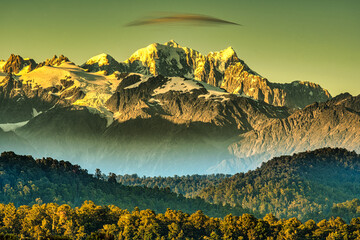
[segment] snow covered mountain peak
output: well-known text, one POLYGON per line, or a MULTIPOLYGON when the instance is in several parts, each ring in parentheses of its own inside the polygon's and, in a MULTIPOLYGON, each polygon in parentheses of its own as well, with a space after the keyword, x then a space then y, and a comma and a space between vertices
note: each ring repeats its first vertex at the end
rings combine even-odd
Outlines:
POLYGON ((90 65, 96 63, 100 66, 106 65, 110 65, 109 64, 111 60, 115 60, 114 58, 109 55, 105 53, 101 53, 101 54, 95 56, 86 61, 85 65, 86 64, 90 65))
POLYGON ((109 65, 111 62, 116 61, 114 58, 107 54, 103 53, 100 54, 95 56, 89 59, 85 64, 90 65, 97 63, 99 65, 97 66, 109 65))
POLYGON ((237 56, 237 55, 234 49, 230 46, 229 47, 221 51, 220 50, 220 54, 223 58, 224 59, 228 59, 235 56, 236 58, 237 56))
POLYGON ((111 56, 108 54, 102 53, 100 54, 95 56, 91 58, 85 63, 80 66, 85 69, 86 69, 91 72, 97 72, 101 71, 106 75, 114 73, 115 71, 119 71, 121 72, 125 71, 125 68, 111 56))
MULTIPOLYGON (((256 72, 251 69, 245 62, 238 57, 234 49, 231 47, 204 55, 193 49, 185 47, 181 47, 177 42, 171 40, 163 44, 157 43, 151 44, 134 52, 127 60, 114 66, 111 71, 115 71, 156 76, 161 75, 168 77, 182 77, 208 83, 213 86, 224 88, 228 93, 244 94, 252 98, 263 101, 276 106, 303 107, 315 101, 325 101, 332 97, 327 91, 314 85, 298 84, 300 85, 273 84, 256 72), (301 97, 292 100, 301 87, 301 97), (305 103, 302 99, 306 99, 305 103)), ((107 70, 106 65, 94 67, 92 66, 81 66, 93 72, 107 70)))

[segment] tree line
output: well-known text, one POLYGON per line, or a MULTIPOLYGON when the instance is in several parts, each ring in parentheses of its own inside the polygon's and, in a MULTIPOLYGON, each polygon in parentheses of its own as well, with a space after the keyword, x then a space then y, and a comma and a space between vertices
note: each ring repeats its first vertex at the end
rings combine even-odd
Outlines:
POLYGON ((232 206, 240 206, 257 212, 261 215, 271 213, 280 218, 287 218, 296 217, 301 220, 313 219, 318 221, 335 214, 348 220, 355 215, 349 215, 347 211, 332 211, 334 204, 351 200, 359 197, 360 187, 360 155, 343 149, 324 148, 313 151, 296 154, 292 156, 283 156, 275 158, 265 163, 259 168, 253 171, 246 173, 240 173, 224 179, 220 184, 203 189, 198 195, 208 202, 228 204, 232 206))
POLYGON ((136 208, 130 212, 113 205, 99 206, 90 201, 86 201, 79 207, 73 208, 67 204, 59 205, 55 203, 41 204, 35 204, 31 206, 24 205, 17 208, 12 204, 0 204, 0 239, 7 239, 101 239, 122 239, 126 240, 155 239, 163 240, 168 239, 195 239, 214 240, 227 239, 258 240, 265 239, 269 240, 276 239, 309 239, 313 240, 328 239, 360 239, 360 218, 355 218, 348 224, 340 218, 332 218, 316 222, 312 219, 302 223, 297 218, 283 219, 277 219, 273 214, 268 214, 262 218, 257 218, 250 214, 244 214, 237 216, 230 214, 222 218, 209 217, 200 211, 190 214, 180 211, 167 209, 164 213, 157 213, 152 210, 140 210, 136 208))
POLYGON ((132 186, 167 187, 173 192, 180 193, 187 197, 194 198, 199 197, 210 203, 221 204, 227 204, 233 207, 240 207, 250 211, 258 217, 262 217, 268 213, 273 213, 276 217, 283 218, 296 217, 303 221, 310 219, 319 220, 335 216, 340 216, 348 222, 360 213, 358 201, 353 199, 359 198, 360 186, 360 156, 354 152, 350 152, 345 149, 333 148, 322 148, 314 151, 310 151, 289 156, 283 156, 275 158, 265 163, 257 169, 246 173, 239 173, 232 176, 223 174, 164 177, 140 177, 135 174, 131 175, 116 176, 117 180, 125 185, 132 186))
POLYGON ((198 175, 199 174, 190 175, 167 177, 156 176, 154 177, 148 177, 146 176, 140 177, 136 174, 127 174, 123 175, 117 175, 116 178, 117 182, 127 186, 143 186, 151 188, 169 188, 173 192, 180 194, 188 198, 194 198, 198 196, 200 191, 205 188, 218 185, 224 179, 231 176, 230 174, 220 174, 198 175))
POLYGON ((1 154, 0 159, 0 203, 13 203, 15 207, 25 205, 29 205, 46 203, 67 204, 72 207, 79 207, 85 200, 91 200, 95 203, 101 205, 107 205, 112 204, 125 209, 132 209, 135 207, 142 209, 152 209, 158 212, 165 212, 167 208, 185 211, 191 213, 200 209, 210 216, 224 216, 229 213, 238 214, 249 212, 241 208, 208 203, 199 198, 186 198, 175 193, 171 192, 169 188, 151 188, 140 186, 127 186, 116 182, 115 175, 110 173, 105 179, 99 170, 96 174, 90 174, 84 169, 77 165, 73 165, 66 161, 60 161, 50 158, 34 159, 30 156, 19 156, 12 152, 6 152, 1 154))

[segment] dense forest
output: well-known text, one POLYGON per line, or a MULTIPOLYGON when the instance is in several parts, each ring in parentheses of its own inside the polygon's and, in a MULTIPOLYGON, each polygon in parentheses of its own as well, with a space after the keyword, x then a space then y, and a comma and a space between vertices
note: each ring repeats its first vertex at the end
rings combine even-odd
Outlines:
POLYGON ((351 217, 342 205, 334 206, 335 204, 351 200, 359 197, 360 191, 360 156, 354 152, 350 152, 344 149, 323 148, 313 151, 275 158, 265 163, 259 168, 253 171, 246 173, 240 173, 224 179, 220 184, 203 189, 200 193, 199 196, 208 202, 215 203, 225 203, 234 206, 240 206, 257 211, 262 215, 269 213, 273 213, 276 217, 283 218, 287 218, 296 217, 301 220, 305 220, 309 219, 320 220, 332 214, 348 219, 351 217))
POLYGON ((114 173, 104 174, 98 169, 94 174, 90 174, 79 166, 65 161, 58 161, 51 158, 34 159, 30 156, 19 156, 12 152, 3 152, 0 157, 0 239, 156 239, 360 239, 360 202, 359 198, 360 182, 360 155, 343 149, 324 148, 309 152, 275 158, 269 161, 256 170, 231 176, 219 174, 207 176, 203 175, 164 177, 139 177, 135 175, 118 176, 114 173))
POLYGON ((352 218, 355 218, 360 216, 360 200, 358 199, 352 199, 354 200, 349 200, 345 202, 341 203, 334 204, 329 215, 330 216, 342 216, 342 217, 345 221, 350 222, 352 218))
POLYGON ((131 212, 119 208, 113 205, 99 206, 90 201, 85 201, 81 207, 71 208, 68 204, 58 205, 53 203, 47 204, 35 204, 31 206, 22 206, 17 208, 12 204, 0 204, 0 239, 7 239, 95 239, 122 239, 126 240, 159 239, 200 239, 209 240, 232 239, 254 240, 289 239, 315 240, 326 239, 346 239, 351 240, 360 238, 360 218, 354 218, 348 225, 340 218, 332 218, 317 222, 310 220, 303 223, 295 218, 284 220, 277 219, 274 215, 268 214, 263 219, 258 219, 248 213, 240 216, 228 215, 223 218, 211 218, 200 211, 190 214, 169 209, 164 213, 157 214, 151 210, 140 210, 136 208, 131 212))
POLYGON ((240 214, 250 211, 245 211, 241 208, 211 204, 199 198, 192 199, 179 196, 175 193, 171 192, 169 188, 156 188, 125 186, 116 182, 116 174, 110 173, 105 179, 99 170, 94 174, 90 174, 79 166, 65 161, 59 161, 49 158, 44 158, 35 160, 30 156, 21 156, 17 155, 12 152, 3 152, 0 157, 0 203, 12 203, 17 207, 24 205, 29 205, 47 203, 68 204, 73 207, 79 206, 86 200, 91 200, 95 203, 101 205, 107 205, 112 204, 125 209, 132 209, 135 207, 142 209, 152 209, 158 212, 165 212, 167 208, 185 211, 190 213, 200 210, 211 216, 224 216, 229 213, 240 214))
POLYGON ((187 197, 200 197, 211 203, 229 204, 233 206, 241 206, 251 210, 258 217, 262 217, 268 213, 273 213, 276 217, 285 218, 297 217, 301 220, 315 219, 319 220, 333 216, 340 216, 348 222, 355 217, 360 216, 360 202, 355 199, 360 197, 360 157, 354 152, 350 152, 344 149, 323 148, 318 150, 296 154, 292 156, 283 156, 269 161, 256 170, 237 174, 233 176, 220 174, 214 175, 200 175, 165 177, 139 177, 135 174, 131 175, 117 176, 118 181, 128 186, 169 187, 171 191, 182 194, 187 197))
POLYGON ((160 177, 162 176, 154 177, 145 177, 147 176, 140 177, 136 174, 129 175, 118 175, 116 178, 118 182, 128 186, 143 186, 151 188, 170 188, 170 190, 178 194, 182 194, 184 196, 189 198, 193 198, 198 196, 201 190, 207 187, 218 185, 225 178, 229 177, 232 175, 224 174, 196 175, 191 175, 167 177, 160 177))

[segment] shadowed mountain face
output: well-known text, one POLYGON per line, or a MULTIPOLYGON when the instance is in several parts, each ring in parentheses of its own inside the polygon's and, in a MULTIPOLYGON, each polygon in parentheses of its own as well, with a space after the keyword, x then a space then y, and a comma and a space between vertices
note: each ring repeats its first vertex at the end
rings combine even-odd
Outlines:
MULTIPOLYGON (((88 107, 75 105, 76 101, 86 99, 70 96, 74 101, 55 103, 55 107, 50 107, 37 116, 33 118, 24 126, 17 129, 16 133, 29 141, 36 150, 36 154, 66 159, 83 165, 91 169, 100 165, 104 169, 124 173, 130 172, 149 175, 162 174, 170 175, 206 172, 208 168, 220 161, 231 157, 227 149, 228 145, 233 142, 237 135, 248 131, 257 127, 269 119, 287 117, 289 113, 285 107, 276 107, 237 95, 227 93, 222 90, 200 82, 176 77, 172 78, 159 76, 153 77, 134 74, 129 74, 117 80, 119 85, 104 104, 112 116, 112 121, 98 112, 94 114, 95 109, 88 107)), ((43 92, 52 95, 52 88, 48 88, 43 92)), ((34 101, 33 108, 40 109, 34 101)), ((61 93, 56 99, 61 100, 61 93)), ((66 88, 62 91, 67 92, 66 88)))
POLYGON ((241 162, 250 162, 249 169, 253 168, 262 162, 275 156, 279 156, 283 154, 290 154, 307 150, 313 150, 324 146, 335 147, 343 147, 352 150, 360 151, 360 120, 359 103, 360 95, 354 98, 349 94, 342 94, 325 103, 315 103, 295 112, 286 118, 271 120, 260 129, 250 131, 240 136, 240 140, 230 145, 229 149, 237 159, 228 162, 224 161, 219 166, 219 168, 230 168, 233 163, 242 165, 241 162))

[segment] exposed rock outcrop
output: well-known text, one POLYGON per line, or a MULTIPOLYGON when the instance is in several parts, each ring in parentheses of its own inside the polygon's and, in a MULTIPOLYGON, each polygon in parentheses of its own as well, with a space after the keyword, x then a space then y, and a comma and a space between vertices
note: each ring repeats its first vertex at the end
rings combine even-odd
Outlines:
MULTIPOLYGON (((315 103, 295 112, 286 118, 280 119, 274 119, 256 130, 252 130, 240 136, 240 140, 230 145, 229 149, 232 154, 237 157, 235 162, 244 162, 245 170, 253 168, 273 157, 288 154, 324 147, 343 147, 352 150, 360 151, 360 121, 359 102, 360 96, 354 97, 348 94, 344 94, 324 103, 315 103)), ((222 167, 227 164, 223 161, 222 167)))
POLYGON ((43 66, 58 66, 65 62, 70 62, 70 60, 66 57, 64 55, 60 55, 58 58, 55 54, 53 57, 54 58, 48 59, 47 60, 43 62, 38 64, 36 68, 39 68, 43 66))
POLYGON ((2 70, 7 73, 10 73, 17 74, 21 71, 24 70, 24 74, 25 73, 29 72, 35 69, 37 65, 35 61, 32 59, 28 58, 24 59, 20 56, 19 55, 11 54, 11 55, 4 65, 2 70))

